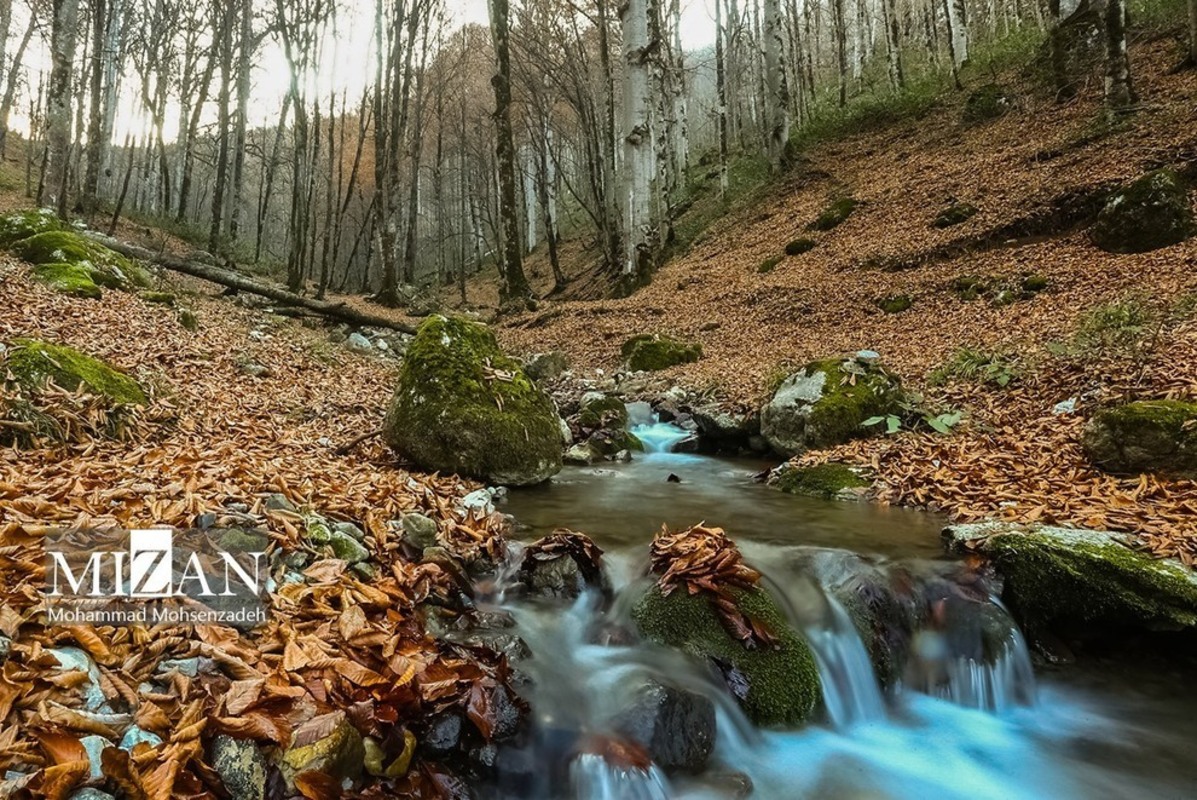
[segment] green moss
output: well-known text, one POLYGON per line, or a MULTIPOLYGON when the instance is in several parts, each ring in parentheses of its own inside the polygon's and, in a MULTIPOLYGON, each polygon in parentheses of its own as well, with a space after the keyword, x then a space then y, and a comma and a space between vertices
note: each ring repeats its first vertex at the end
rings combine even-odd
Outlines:
POLYGON ((645 448, 643 442, 636 436, 627 430, 605 430, 596 432, 587 442, 591 450, 601 456, 611 456, 624 450, 635 452, 643 452, 645 448))
POLYGON ((858 201, 850 197, 843 197, 834 201, 808 226, 808 230, 821 231, 830 231, 848 219, 859 205, 858 201))
POLYGON ((187 308, 183 308, 178 310, 177 317, 180 325, 185 329, 191 332, 196 332, 199 328, 199 323, 198 318, 193 310, 187 308))
POLYGON ((868 487, 871 483, 847 465, 833 461, 808 467, 798 467, 788 466, 778 471, 770 483, 783 491, 792 494, 810 496, 834 500, 843 490, 868 487))
POLYGON ((578 421, 583 427, 592 428, 603 427, 605 423, 609 423, 608 427, 622 428, 627 425, 628 418, 626 406, 622 400, 617 397, 609 395, 589 396, 583 398, 578 421))
POLYGON ((68 263, 84 267, 90 271, 94 282, 107 288, 126 290, 136 287, 148 287, 150 283, 149 277, 145 270, 134 262, 117 253, 70 230, 63 229, 42 232, 12 244, 13 252, 31 264, 68 263))
POLYGON ((1039 274, 1033 273, 1025 276, 1022 280, 1021 285, 1023 292, 1029 295, 1038 293, 1046 290, 1049 286, 1049 282, 1047 278, 1039 274))
POLYGON ((766 259, 759 264, 756 271, 761 274, 766 274, 772 271, 783 259, 779 256, 775 256, 766 259))
POLYGON ((47 285, 59 292, 71 296, 98 299, 102 296, 101 288, 94 282, 90 271, 78 265, 66 263, 37 264, 33 269, 33 277, 38 281, 47 285))
POLYGON ((0 247, 8 247, 18 241, 44 232, 66 230, 67 226, 54 213, 47 209, 37 209, 13 212, 0 217, 0 247))
POLYGON ((561 468, 561 434, 558 415, 549 397, 526 376, 518 362, 502 353, 490 328, 468 320, 434 315, 424 322, 407 349, 396 394, 384 424, 384 436, 390 444, 425 469, 455 473, 503 484, 542 482, 561 468))
POLYGON ((1197 477, 1197 402, 1159 400, 1134 402, 1100 411, 1089 422, 1081 439, 1089 458, 1103 468, 1116 473, 1133 474, 1155 472, 1183 477, 1197 477))
POLYGON ((896 314, 907 310, 914 304, 912 299, 909 295, 902 294, 898 295, 892 295, 880 298, 874 301, 876 306, 884 312, 888 314, 896 314))
POLYGON ((1160 561, 1093 533, 1057 531, 1053 536, 1034 532, 1001 534, 990 538, 985 549, 1006 581, 1004 595, 1023 617, 1033 623, 1050 624, 1057 621, 1074 626, 1080 624, 1172 630, 1197 625, 1197 585, 1188 569, 1177 562, 1160 561))
POLYGON ((798 725, 810 719, 821 697, 819 676, 813 656, 808 646, 788 625, 773 599, 762 588, 730 590, 739 611, 763 625, 780 639, 777 647, 748 649, 728 633, 705 594, 691 596, 683 590, 675 590, 666 598, 655 585, 642 596, 633 609, 633 618, 643 636, 659 644, 679 649, 701 659, 714 660, 738 670, 748 682, 747 694, 740 701, 749 717, 759 725, 798 725))
POLYGON ((795 256, 803 254, 813 249, 817 244, 815 240, 808 238, 798 238, 787 243, 785 250, 786 256, 795 256))
POLYGON ((174 306, 176 299, 176 295, 170 292, 158 291, 147 291, 138 292, 138 297, 144 301, 150 303, 170 306, 174 306))
POLYGON ((1000 118, 1014 108, 1014 99, 1000 86, 996 84, 988 84, 972 92, 966 100, 963 115, 963 121, 967 124, 977 124, 1000 118))
POLYGON ((809 445, 816 448, 838 444, 868 433, 861 428, 861 422, 875 416, 885 416, 896 411, 901 392, 896 378, 877 368, 870 368, 862 375, 851 376, 843 371, 843 360, 831 359, 806 366, 807 375, 822 371, 826 376, 822 397, 812 406, 806 421, 806 434, 809 445))
POLYGON ((989 276, 983 276, 971 274, 966 274, 954 278, 951 283, 951 291, 962 300, 967 301, 975 300, 988 294, 997 280, 989 276))
POLYGON ((939 212, 932 223, 935 228, 943 229, 961 224, 975 216, 979 211, 977 207, 968 203, 953 203, 953 204, 939 212))
POLYGON ((1137 253, 1146 252, 1179 243, 1197 233, 1197 226, 1188 195, 1188 188, 1178 174, 1171 170, 1161 169, 1147 174, 1118 190, 1109 197, 1097 218, 1090 233, 1092 242, 1105 251, 1116 253, 1137 253))
POLYGON ((147 399, 143 389, 134 379, 99 360, 66 346, 19 338, 9 352, 4 365, 20 384, 30 387, 37 387, 50 380, 62 388, 74 391, 82 386, 117 403, 145 404, 147 399))
POLYGON ((628 340, 620 350, 627 360, 629 369, 636 371, 656 371, 680 364, 696 362, 702 355, 702 348, 700 344, 680 341, 666 335, 641 335, 628 340))

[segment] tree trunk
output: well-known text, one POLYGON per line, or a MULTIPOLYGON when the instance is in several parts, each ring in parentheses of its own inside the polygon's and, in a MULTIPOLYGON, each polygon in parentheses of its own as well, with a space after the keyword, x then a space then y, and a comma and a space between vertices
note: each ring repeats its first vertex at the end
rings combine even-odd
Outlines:
POLYGON ((74 68, 75 45, 78 23, 79 0, 52 0, 53 15, 51 45, 52 67, 47 98, 47 125, 48 141, 46 181, 50 191, 50 202, 60 217, 66 220, 68 207, 67 198, 72 137, 71 128, 72 79, 74 68))
POLYGON ((718 138, 720 199, 725 199, 728 189, 728 120, 727 97, 727 72, 725 42, 726 34, 723 18, 723 0, 715 0, 716 28, 715 53, 716 69, 716 107, 718 138))
POLYGON ((1133 91, 1127 47, 1126 25, 1127 20, 1125 0, 1108 0, 1105 19, 1106 39, 1105 101, 1108 114, 1116 114, 1126 110, 1136 99, 1133 91))
POLYGON ((94 64, 92 69, 90 85, 91 98, 87 138, 86 169, 80 201, 82 211, 89 220, 95 212, 101 167, 108 144, 104 139, 104 83, 105 71, 102 67, 106 60, 105 51, 107 41, 108 9, 107 0, 92 0, 92 27, 94 64))
POLYGON ((254 37, 252 27, 252 0, 242 0, 240 12, 240 29, 236 84, 237 98, 236 128, 234 137, 231 212, 229 231, 230 240, 236 242, 240 236, 245 202, 244 198, 245 162, 248 126, 247 122, 254 37))
MULTIPOLYGON (((846 107, 849 72, 848 61, 846 17, 844 6, 845 0, 832 0, 834 19, 839 79, 839 107, 846 107)), ((952 0, 945 0, 946 3, 952 0)))
POLYGON ((506 306, 526 306, 531 297, 531 291, 523 271, 516 191, 514 140, 511 119, 510 51, 509 42, 509 0, 490 0, 491 25, 497 68, 492 82, 495 98, 496 146, 500 199, 500 214, 503 232, 502 253, 500 260, 500 302, 506 306))
POLYGON ((1191 66, 1197 67, 1197 0, 1189 0, 1188 5, 1189 27, 1189 50, 1188 61, 1191 66))
POLYGON ((779 0, 765 0, 764 10, 765 67, 767 91, 767 118, 769 127, 768 146, 770 161, 774 172, 780 171, 783 166, 790 133, 790 107, 791 101, 784 66, 784 28, 779 0))
POLYGON ((36 15, 31 15, 30 19, 13 59, 12 65, 6 77, 3 98, 0 102, 0 159, 4 158, 6 151, 8 124, 15 97, 20 71, 18 67, 23 61, 24 54, 31 39, 36 25, 36 15))
POLYGON ((629 0, 621 8, 623 43, 625 51, 623 99, 623 168, 624 172, 623 211, 624 249, 621 279, 624 284, 636 284, 650 274, 655 263, 657 238, 652 216, 653 143, 650 118, 652 104, 648 63, 652 50, 659 42, 649 42, 648 0, 629 0))

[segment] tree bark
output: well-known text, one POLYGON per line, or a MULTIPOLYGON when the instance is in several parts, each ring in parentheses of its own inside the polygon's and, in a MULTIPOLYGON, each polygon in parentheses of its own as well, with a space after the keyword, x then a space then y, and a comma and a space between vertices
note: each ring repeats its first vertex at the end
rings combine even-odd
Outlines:
POLYGON ((1136 99, 1133 91, 1127 47, 1126 25, 1127 20, 1125 0, 1108 0, 1105 19, 1106 43, 1105 101, 1108 113, 1115 114, 1126 110, 1136 99))
POLYGON ((625 51, 623 101, 624 130, 623 135, 623 162, 624 178, 623 205, 624 249, 621 281, 636 283, 650 273, 655 262, 656 238, 652 217, 651 187, 653 146, 650 118, 651 98, 648 63, 654 43, 649 41, 648 0, 628 0, 621 8, 623 43, 625 51))
POLYGON ((30 19, 13 59, 12 65, 6 76, 3 99, 0 103, 0 160, 5 156, 8 130, 8 124, 15 97, 20 71, 17 66, 22 63, 23 57, 36 26, 36 16, 31 14, 30 19))
POLYGON ((71 106, 76 34, 78 25, 79 0, 52 0, 53 15, 51 45, 52 68, 47 99, 47 119, 48 141, 46 183, 50 190, 50 202, 60 217, 66 220, 68 207, 67 199, 71 146, 71 106))
POLYGON ((764 14, 765 64, 768 108, 767 117, 769 127, 768 146, 770 161, 774 172, 780 171, 783 165, 790 132, 790 107, 791 101, 784 66, 784 28, 779 0, 764 0, 764 14))
POLYGON ((527 305, 531 297, 531 291, 523 271, 516 192, 514 139, 511 118, 510 49, 509 0, 490 0, 491 27, 497 66, 492 82, 495 98, 496 146, 500 199, 500 214, 503 233, 502 251, 500 259, 500 305, 512 306, 527 305))

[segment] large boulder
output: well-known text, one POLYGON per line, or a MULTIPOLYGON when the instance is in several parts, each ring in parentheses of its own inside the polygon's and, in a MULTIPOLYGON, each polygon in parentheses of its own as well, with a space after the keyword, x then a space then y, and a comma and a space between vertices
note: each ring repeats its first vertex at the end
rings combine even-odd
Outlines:
POLYGON ((530 485, 543 482, 559 471, 562 465, 562 439, 558 415, 548 395, 526 376, 518 362, 502 353, 491 330, 484 325, 463 319, 434 315, 424 322, 406 352, 397 390, 384 423, 384 440, 423 470, 455 473, 502 485, 530 485))
POLYGON ((60 387, 72 391, 82 388, 91 393, 102 396, 115 403, 142 405, 147 402, 147 396, 137 381, 100 360, 64 345, 29 339, 18 339, 13 342, 3 361, 3 369, 13 376, 20 387, 35 390, 51 381, 60 387))
POLYGON ((33 265, 62 264, 75 265, 88 271, 94 283, 104 287, 126 291, 150 286, 150 276, 140 265, 120 254, 69 229, 47 230, 11 244, 13 252, 33 265))
POLYGON ((10 247, 13 243, 40 233, 65 230, 67 226, 49 209, 31 209, 11 212, 0 217, 0 247, 10 247))
POLYGON ((772 448, 782 455, 796 455, 811 449, 827 448, 870 433, 861 423, 872 417, 899 412, 902 395, 899 380, 877 366, 855 360, 831 359, 812 363, 785 379, 761 413, 761 432, 772 448))
POLYGON ((1003 580, 1002 597, 1021 621, 1035 629, 1050 629, 1071 635, 1102 636, 1121 631, 1192 631, 1197 629, 1197 572, 1174 559, 1157 559, 1137 549, 1133 537, 1119 533, 997 522, 952 525, 943 531, 947 546, 954 551, 979 553, 989 560, 1003 580))
POLYGON ((707 593, 691 594, 681 588, 666 594, 655 583, 637 602, 631 614, 643 637, 659 644, 679 649, 708 662, 719 671, 749 717, 759 725, 798 725, 811 718, 822 694, 816 663, 809 647, 789 625, 772 597, 761 587, 727 590, 738 612, 769 630, 778 639, 775 646, 757 646, 750 649, 729 633, 707 593))
POLYGON ((1090 460, 1105 470, 1118 474, 1158 473, 1185 478, 1197 478, 1197 403, 1177 401, 1141 401, 1099 411, 1087 424, 1082 434, 1082 443, 1090 460))
POLYGON ((621 346, 621 354, 626 361, 629 369, 633 371, 655 371, 681 364, 696 362, 702 355, 702 347, 700 343, 682 341, 663 334, 642 334, 630 338, 621 346))
POLYGON ((1141 253, 1176 244, 1197 233, 1197 227, 1188 195, 1188 188, 1176 173, 1166 168, 1149 173, 1109 195, 1090 232, 1091 240, 1100 248, 1111 253, 1141 253))
POLYGON ((93 299, 98 299, 103 295, 100 287, 96 284, 90 271, 80 265, 65 263, 49 263, 35 266, 32 273, 35 280, 48 286, 58 292, 69 296, 93 299))

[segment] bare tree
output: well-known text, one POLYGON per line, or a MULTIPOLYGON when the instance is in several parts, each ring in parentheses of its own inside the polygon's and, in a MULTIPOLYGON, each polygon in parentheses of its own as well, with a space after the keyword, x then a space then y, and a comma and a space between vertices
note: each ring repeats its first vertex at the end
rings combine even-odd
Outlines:
POLYGON ((500 200, 499 207, 503 233, 502 252, 500 259, 500 297, 502 305, 516 307, 527 304, 532 293, 523 270, 516 191, 514 138, 511 119, 512 92, 511 83, 509 0, 490 0, 490 17, 496 64, 496 70, 492 82, 495 97, 496 147, 500 200))
POLYGON ((1125 0, 1107 0, 1105 18, 1106 40, 1105 101, 1108 114, 1116 114, 1126 110, 1136 99, 1132 84, 1130 66, 1127 48, 1127 16, 1125 0))
POLYGON ((45 183, 50 189, 49 201, 60 217, 66 219, 68 207, 67 199, 72 141, 71 122, 72 83, 79 13, 79 0, 53 0, 51 51, 52 66, 47 99, 47 123, 48 145, 45 183))

